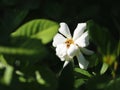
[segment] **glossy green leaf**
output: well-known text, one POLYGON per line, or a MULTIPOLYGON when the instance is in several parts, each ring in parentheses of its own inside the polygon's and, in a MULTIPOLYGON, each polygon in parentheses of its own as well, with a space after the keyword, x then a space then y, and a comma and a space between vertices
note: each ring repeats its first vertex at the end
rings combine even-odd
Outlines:
POLYGON ((58 29, 58 24, 55 22, 49 20, 41 19, 35 19, 37 20, 33 20, 29 22, 27 22, 27 23, 23 25, 14 32, 11 34, 11 35, 13 39, 16 38, 20 38, 24 37, 25 38, 40 39, 43 44, 45 44, 51 41, 54 35, 57 33, 58 29))

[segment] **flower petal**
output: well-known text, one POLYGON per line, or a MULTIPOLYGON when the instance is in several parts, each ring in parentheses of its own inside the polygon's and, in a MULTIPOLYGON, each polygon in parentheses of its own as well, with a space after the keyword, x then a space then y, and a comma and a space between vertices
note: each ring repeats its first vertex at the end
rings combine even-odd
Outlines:
POLYGON ((56 50, 56 54, 61 60, 62 61, 66 60, 67 54, 67 48, 65 44, 59 44, 61 45, 57 45, 56 50))
POLYGON ((79 65, 80 68, 83 69, 87 69, 89 63, 84 57, 80 51, 79 54, 77 56, 78 61, 79 65))
POLYGON ((68 50, 67 51, 68 56, 72 58, 78 53, 79 49, 79 47, 77 45, 71 44, 68 50))
POLYGON ((78 38, 75 42, 79 47, 85 47, 89 45, 89 41, 88 32, 87 31, 81 35, 82 36, 78 38))
POLYGON ((94 52, 85 48, 80 48, 83 53, 87 55, 92 55, 94 52))
POLYGON ((70 61, 65 61, 63 65, 63 68, 65 68, 68 64, 70 61))
POLYGON ((70 38, 72 37, 68 26, 66 23, 60 23, 60 25, 59 32, 65 36, 65 37, 70 38))
POLYGON ((54 47, 55 47, 60 44, 64 43, 66 40, 66 38, 62 36, 62 35, 58 33, 58 35, 57 33, 53 39, 53 43, 52 43, 54 47))
POLYGON ((73 40, 75 40, 79 38, 83 33, 86 28, 86 23, 79 23, 76 28, 73 35, 73 40))

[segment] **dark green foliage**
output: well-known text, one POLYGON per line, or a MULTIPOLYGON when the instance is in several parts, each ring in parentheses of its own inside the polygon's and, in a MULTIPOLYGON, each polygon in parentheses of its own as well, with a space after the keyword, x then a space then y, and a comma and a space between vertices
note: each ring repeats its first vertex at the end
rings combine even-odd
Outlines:
POLYGON ((120 3, 116 0, 0 0, 0 90, 118 90, 120 83, 120 63, 119 59, 120 51, 120 3), (69 26, 72 33, 78 23, 87 22, 87 29, 89 33, 90 39, 90 45, 86 48, 89 48, 94 51, 94 54, 89 56, 84 56, 90 63, 87 70, 81 70, 78 65, 75 58, 75 64, 74 68, 70 62, 63 70, 62 68, 63 62, 61 62, 55 53, 55 49, 52 46, 52 40, 54 36, 58 31, 60 21, 61 22, 66 22, 69 26))

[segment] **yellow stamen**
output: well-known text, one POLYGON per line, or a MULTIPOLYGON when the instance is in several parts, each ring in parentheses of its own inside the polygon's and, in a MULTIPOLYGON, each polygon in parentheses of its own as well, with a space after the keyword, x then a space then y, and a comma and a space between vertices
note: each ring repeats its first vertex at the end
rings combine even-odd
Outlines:
POLYGON ((71 39, 67 39, 65 43, 67 47, 68 49, 72 43, 73 45, 74 43, 75 42, 71 39))

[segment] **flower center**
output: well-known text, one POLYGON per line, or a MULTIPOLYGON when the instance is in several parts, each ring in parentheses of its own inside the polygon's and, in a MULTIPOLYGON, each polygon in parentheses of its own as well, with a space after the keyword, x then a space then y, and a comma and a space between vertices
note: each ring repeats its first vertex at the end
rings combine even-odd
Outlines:
POLYGON ((72 43, 73 45, 74 43, 75 42, 71 39, 67 39, 65 42, 65 43, 67 47, 68 49, 72 43))

